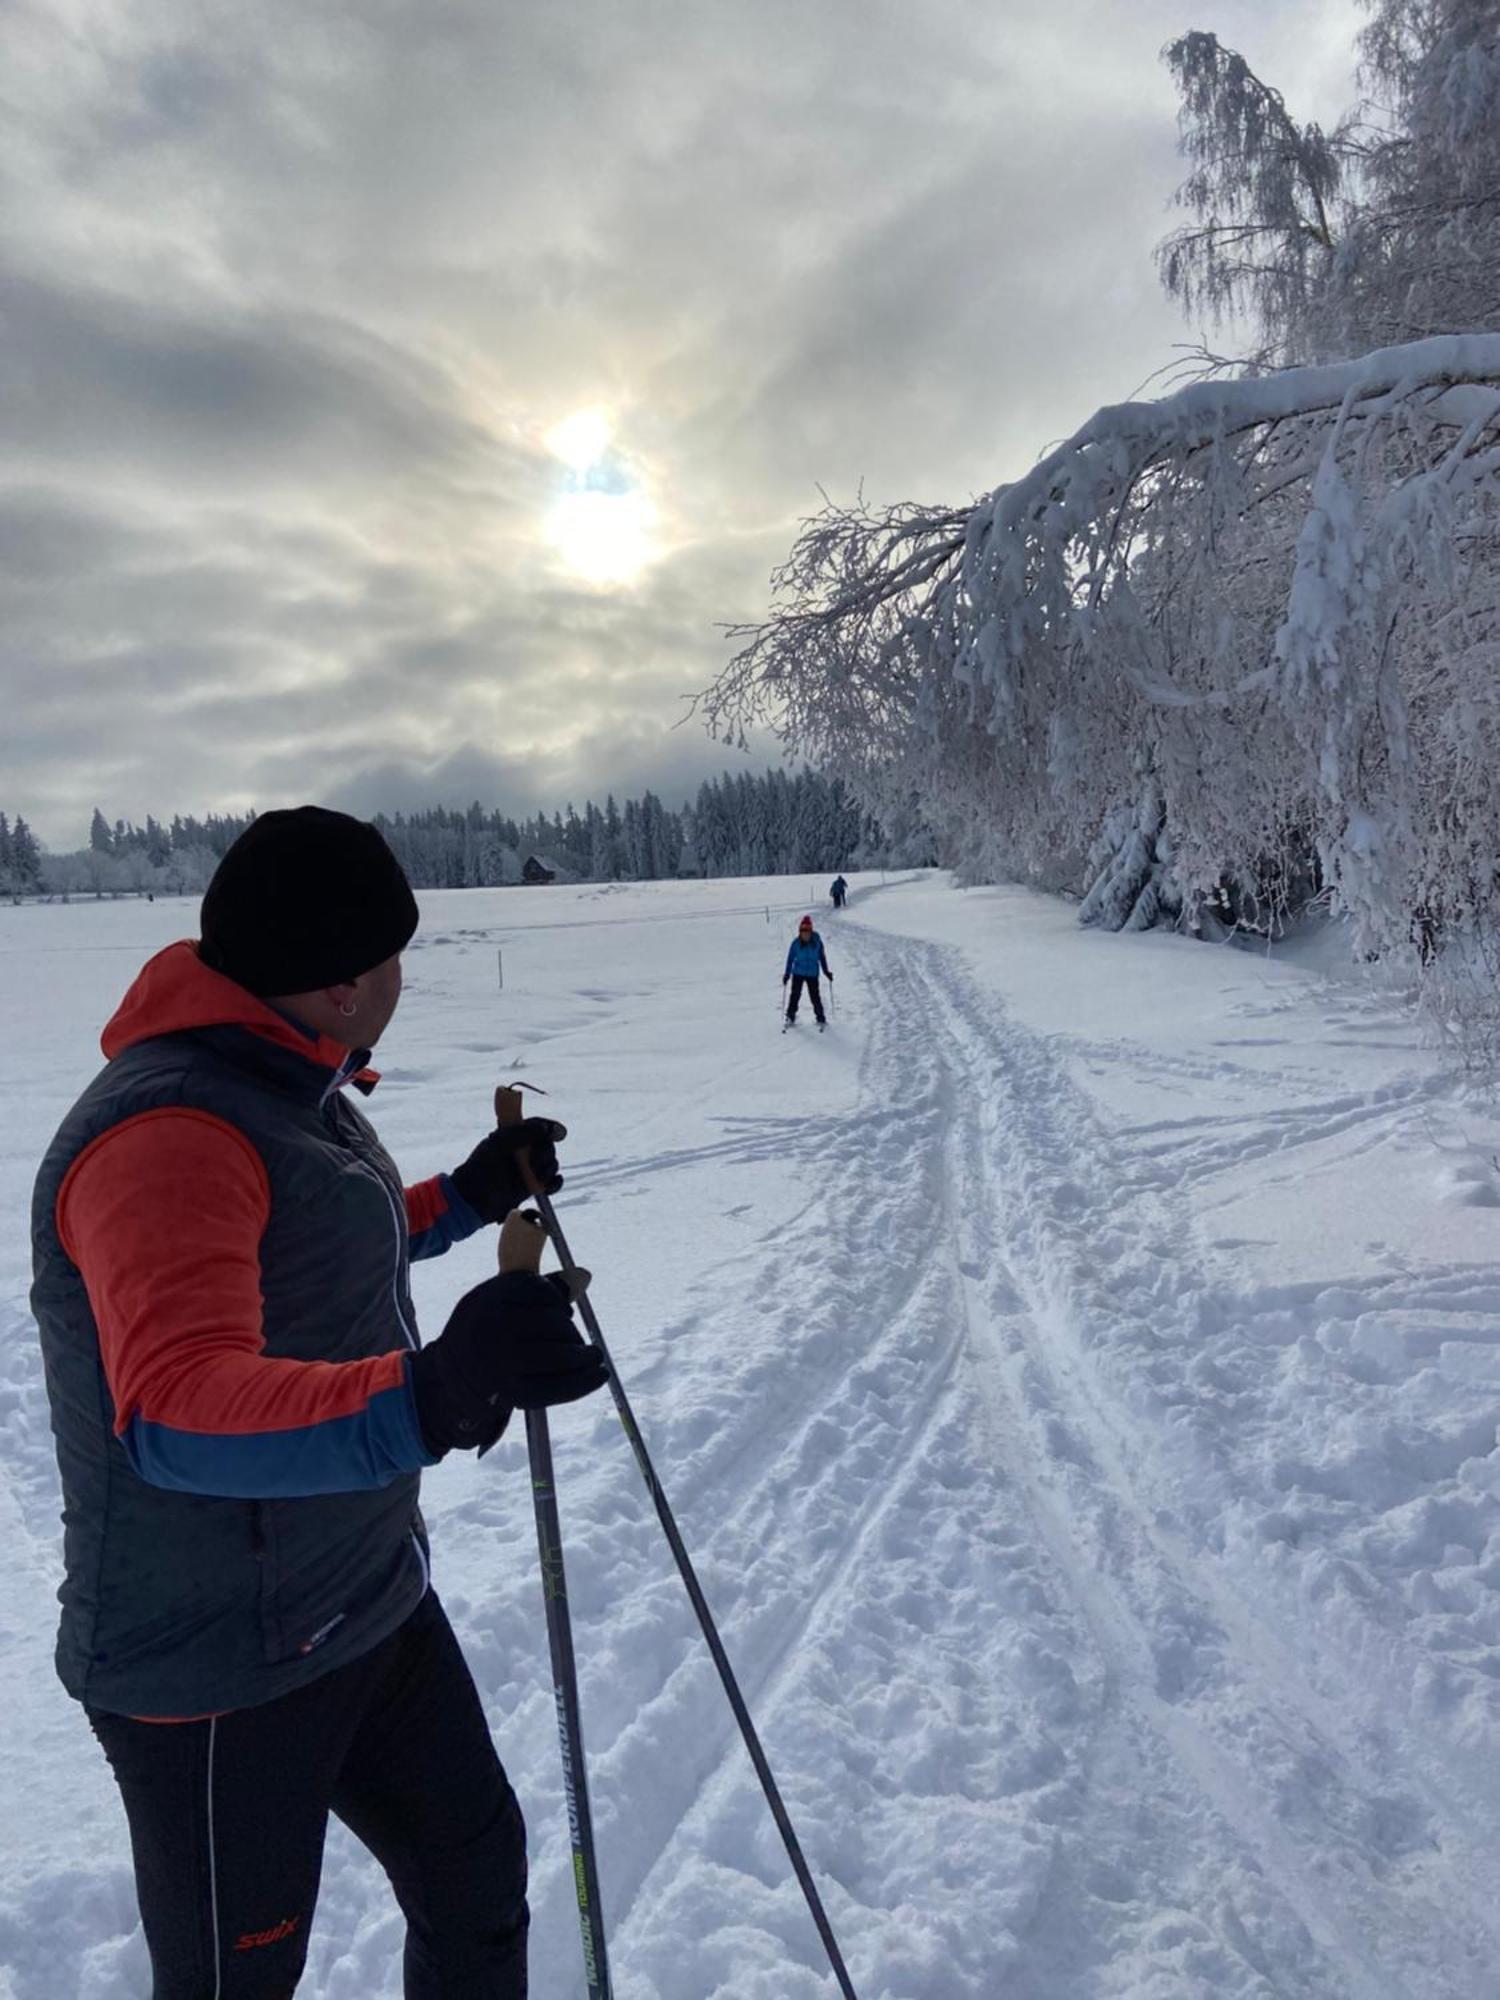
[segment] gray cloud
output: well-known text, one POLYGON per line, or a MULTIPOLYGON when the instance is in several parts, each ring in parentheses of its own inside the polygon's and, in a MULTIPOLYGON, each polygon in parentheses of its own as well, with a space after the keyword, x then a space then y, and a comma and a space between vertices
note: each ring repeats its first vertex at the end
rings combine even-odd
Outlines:
POLYGON ((418 811, 439 801, 454 805, 499 802, 515 817, 583 805, 587 797, 602 805, 608 792, 623 799, 652 789, 672 807, 694 796, 702 783, 729 770, 763 771, 774 761, 770 756, 734 752, 710 743, 688 725, 674 730, 647 720, 638 727, 580 739, 565 752, 520 759, 467 742, 430 765, 392 758, 358 770, 328 793, 323 802, 362 815, 418 811), (616 773, 606 785, 597 782, 601 768, 616 773))
MULTIPOLYGON (((7 231, 0 262, 0 806, 27 813, 54 842, 78 840, 95 801, 113 817, 319 797, 392 810, 477 795, 517 810, 645 787, 680 797, 727 754, 673 723, 725 655, 720 626, 764 609, 767 576, 818 491, 957 500, 1013 474, 1102 400, 1130 393, 1184 333, 1156 292, 1148 258, 1179 171, 1160 43, 1187 25, 1178 0, 1020 0, 978 11, 965 1, 636 1, 424 0, 423 6, 212 0, 0 0, 7 56, 7 231), (545 530, 565 477, 543 440, 560 417, 595 402, 613 409, 624 463, 657 505, 660 559, 628 586, 595 587, 568 570, 545 530)), ((1210 24, 1284 85, 1298 108, 1326 116, 1347 99, 1352 0, 1218 0, 1210 24)))
POLYGON ((0 277, 0 321, 7 338, 0 352, 0 396, 10 461, 37 477, 77 468, 115 481, 241 497, 256 489, 270 506, 330 486, 444 481, 501 490, 511 506, 539 496, 538 468, 524 454, 456 415, 454 389, 435 368, 349 323, 291 311, 184 310, 78 284, 40 280, 11 271, 0 277))

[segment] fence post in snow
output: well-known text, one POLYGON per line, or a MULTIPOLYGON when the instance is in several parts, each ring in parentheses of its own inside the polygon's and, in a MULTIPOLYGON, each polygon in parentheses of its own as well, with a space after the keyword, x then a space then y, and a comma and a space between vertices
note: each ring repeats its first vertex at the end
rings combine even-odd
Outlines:
POLYGON ((503 991, 503 950, 497 947, 497 964, 498 990, 503 991))

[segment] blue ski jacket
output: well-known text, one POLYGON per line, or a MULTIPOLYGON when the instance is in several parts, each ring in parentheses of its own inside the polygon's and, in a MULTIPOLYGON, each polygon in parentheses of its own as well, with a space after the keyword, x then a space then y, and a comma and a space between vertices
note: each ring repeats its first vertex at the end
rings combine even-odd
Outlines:
POLYGON ((799 936, 794 938, 788 950, 785 972, 786 978, 795 975, 807 978, 816 978, 820 971, 832 977, 821 936, 815 930, 805 944, 799 936))

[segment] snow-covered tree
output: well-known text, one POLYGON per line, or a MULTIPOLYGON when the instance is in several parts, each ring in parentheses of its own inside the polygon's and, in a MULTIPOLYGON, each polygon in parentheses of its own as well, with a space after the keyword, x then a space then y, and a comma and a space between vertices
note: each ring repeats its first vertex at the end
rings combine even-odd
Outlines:
POLYGON ((1500 273, 1500 11, 1470 0, 1375 0, 1362 48, 1372 103, 1329 136, 1296 121, 1279 95, 1210 35, 1189 35, 1167 52, 1184 94, 1184 143, 1194 170, 1182 197, 1197 219, 1163 248, 1163 276, 1187 302, 1257 320, 1257 356, 1159 399, 1103 409, 1027 473, 968 508, 832 506, 809 522, 776 579, 771 618, 741 631, 742 648, 705 699, 711 726, 732 738, 768 719, 794 752, 846 777, 889 829, 913 797, 949 860, 974 877, 1004 875, 1079 892, 1084 920, 1114 926, 1176 921, 1217 935, 1227 923, 1269 928, 1321 888, 1351 917, 1360 950, 1447 973, 1500 953, 1500 357, 1494 289, 1500 273), (1380 327, 1426 336, 1374 347, 1380 327))
POLYGON ((1176 197, 1194 219, 1167 238, 1157 255, 1164 284, 1189 312, 1220 321, 1244 315, 1260 330, 1260 359, 1285 364, 1346 356, 1446 332, 1495 327, 1500 321, 1500 18, 1493 0, 1366 0, 1371 19, 1358 40, 1366 103, 1330 133, 1296 120, 1281 95, 1211 33, 1189 32, 1164 51, 1182 97, 1181 144, 1192 170, 1176 197))
POLYGON ((1450 332, 1500 326, 1500 12, 1492 0, 1374 0, 1371 20, 1361 37, 1362 74, 1372 99, 1370 119, 1352 135, 1360 142, 1354 169, 1357 184, 1322 306, 1325 338, 1347 352, 1450 332))
POLYGON ((36 893, 40 887, 42 858, 40 847, 25 819, 18 814, 12 827, 6 814, 0 811, 0 893, 16 898, 36 893))
POLYGON ((1016 874, 1053 886, 1084 881, 1089 850, 1126 808, 1137 895, 1124 902, 1122 882, 1090 911, 1127 920, 1149 884, 1161 914, 1214 909, 1226 873, 1272 897, 1319 862, 1375 949, 1406 923, 1449 839, 1428 801, 1486 789, 1472 755, 1491 731, 1496 633, 1490 576, 1500 483, 1500 334, 1428 341, 1351 362, 1187 388, 1161 401, 1106 408, 1028 474, 960 517, 940 510, 828 510, 810 524, 778 580, 780 609, 749 641, 710 698, 711 717, 726 730, 769 716, 799 754, 851 774, 873 795, 914 787, 953 860, 973 874, 1016 874), (1464 729, 1444 698, 1456 679, 1465 687, 1464 729))
POLYGON ((1337 206, 1350 146, 1346 129, 1327 136, 1316 124, 1299 125, 1279 92, 1262 81, 1238 52, 1223 47, 1214 34, 1194 31, 1169 45, 1164 55, 1182 94, 1181 147, 1193 170, 1177 194, 1179 204, 1193 211, 1194 221, 1169 235, 1157 253, 1164 288, 1192 315, 1204 310, 1216 322, 1244 313, 1265 329, 1270 353, 1279 358, 1304 348, 1311 301, 1320 293, 1334 261, 1337 206))

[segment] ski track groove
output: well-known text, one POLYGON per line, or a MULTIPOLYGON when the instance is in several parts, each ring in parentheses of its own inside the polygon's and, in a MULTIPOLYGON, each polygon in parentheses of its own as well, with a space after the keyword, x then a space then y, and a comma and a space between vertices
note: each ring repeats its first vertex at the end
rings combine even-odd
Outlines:
MULTIPOLYGON (((1138 1611, 1122 1606, 1080 1545, 1079 1535, 1048 1488, 1057 1471, 1055 1452, 1039 1451, 1031 1436, 1039 1409, 1049 1414, 1048 1444, 1057 1445, 1059 1421, 1076 1425, 1075 1396, 1064 1396, 1049 1371, 1045 1404, 1039 1388, 1006 1376, 1050 1367, 1034 1314, 995 1312, 996 1271, 1002 1295, 1015 1281, 996 1256, 994 1218, 986 1212, 987 1178, 974 1170, 985 1149, 971 1094, 950 1078, 950 1183, 960 1198, 949 1206, 965 1219, 970 1242, 949 1244, 955 1270, 964 1291, 966 1323, 977 1356, 989 1352, 977 1376, 1007 1471, 1020 1489, 1032 1527, 1079 1608, 1103 1666, 1101 1706, 1082 1757, 1090 1772, 1106 1756, 1126 1756, 1138 1769, 1132 1793, 1151 1792, 1180 1817, 1185 1806, 1168 1795, 1155 1760, 1121 1748, 1144 1728, 1218 1815, 1232 1837, 1252 1853, 1269 1845, 1262 1826, 1259 1841, 1246 1838, 1245 1813, 1226 1811, 1231 1786, 1214 1781, 1212 1753, 1191 1742, 1169 1702, 1151 1698, 1147 1688, 1157 1670, 1151 1632, 1138 1611), (1007 1367, 999 1336, 1007 1321, 1022 1358, 1007 1367), (988 1296, 980 1298, 976 1268, 989 1274, 988 1296)), ((1058 1876, 1088 1879, 1090 1848, 1121 1845, 1097 1820, 1070 1841, 1059 1841, 1032 1920, 1020 1939, 1025 1957, 1033 1935, 1050 1940, 1014 1992, 1052 1995, 1062 1991, 1054 1930, 1040 1921, 1058 1876)), ((1281 1871, 1283 1897, 1298 1916, 1309 1944, 1329 1929, 1287 1871, 1281 1871)), ((947 1000, 958 968, 949 964, 942 983, 916 978, 925 1013, 954 1016, 947 1000)), ((1101 1464, 1096 1439, 1085 1437, 1080 1446, 1068 1442, 1064 1457, 1082 1454, 1104 1474, 1115 1496, 1125 1485, 1116 1466, 1101 1464)), ((1339 1935, 1340 1957, 1362 1959, 1357 1939, 1339 1935)), ((1371 2000, 1383 1989, 1362 1980, 1354 1991, 1371 2000)))
MULTIPOLYGON (((1030 1308, 1027 1362, 1044 1378, 1051 1407, 1062 1412, 1104 1477, 1096 1538, 1106 1556, 1112 1535, 1134 1545, 1102 1588, 1079 1545, 1078 1512, 1065 1522, 1045 1498, 1035 1466, 1030 1474, 1037 1518, 1055 1558, 1072 1573, 1105 1655, 1119 1663, 1134 1654, 1133 1691, 1145 1721, 1269 1872, 1312 1936, 1330 1941, 1358 1980, 1352 1993, 1388 1996, 1391 1958, 1406 1954, 1413 1974, 1431 1965, 1430 1945, 1450 1916, 1417 1897, 1398 1897, 1391 1877, 1348 1887, 1361 1906, 1347 1913, 1329 1908, 1327 1875, 1309 1866, 1348 1841, 1326 1815, 1298 1840, 1258 1798, 1236 1756, 1178 1702, 1165 1701, 1150 1689, 1160 1635, 1122 1591, 1148 1599, 1153 1581, 1198 1611, 1198 1629, 1233 1641, 1217 1662, 1219 1680, 1246 1683, 1245 1699, 1273 1723, 1269 1740, 1284 1739, 1294 1754, 1325 1754, 1345 1726, 1330 1703, 1305 1685, 1300 1670, 1213 1572, 1211 1554, 1186 1550, 1180 1532, 1164 1531, 1125 1467, 1128 1447, 1141 1458, 1139 1432, 1129 1441, 1105 1405, 1075 1327, 1079 1293, 1091 1288, 1034 1222, 1009 1235, 1032 1236, 1029 1255, 1010 1260, 1030 1308), (1364 1940, 1387 1933, 1387 1955, 1377 1958, 1364 1940), (1252 1684, 1257 1667, 1264 1673, 1264 1692, 1252 1684), (1296 1694, 1295 1713, 1286 1714, 1289 1692, 1296 1694)), ((1016 1126, 1031 1147, 1033 1175, 1046 1175, 1051 1131, 1033 1129, 1076 1096, 1040 1040, 1017 1030, 993 1034, 994 1004, 973 994, 961 965, 948 954, 939 979, 929 979, 931 1007, 946 1016, 955 1046, 987 1050, 999 1101, 1019 1110, 1016 1126), (1019 1057, 1032 1076, 1003 1081, 1008 1056, 1019 1057)), ((1476 1982, 1494 1954, 1495 1934, 1481 1918, 1483 1889, 1477 1880, 1468 1885, 1469 1917, 1451 1926, 1468 1981, 1476 1982)), ((1077 1202, 1079 1161, 1109 1159, 1110 1140, 1097 1129, 1064 1149, 1054 1184, 1067 1195, 1062 1214, 1088 1213, 1094 1201, 1077 1202)), ((1015 1160, 1000 1157, 978 1184, 1017 1195, 1015 1160)), ((1073 1250, 1074 1267, 1120 1262, 1111 1242, 1102 1251, 1073 1250)), ((1186 1251, 1187 1232, 1155 1217, 1149 1233, 1186 1251)), ((1117 1173, 1101 1207, 1113 1217, 1125 1177, 1117 1173)), ((1155 1291, 1124 1304, 1150 1320, 1155 1291)), ((1342 1859, 1355 1879, 1366 1872, 1364 1856, 1348 1851, 1342 1859)), ((1372 1117, 1393 1108, 1385 1102, 1368 1107, 1372 1117)), ((1333 1754, 1347 1765, 1353 1761, 1341 1746, 1333 1754)))
MULTIPOLYGON (((818 1625, 831 1622, 849 1592, 862 1560, 882 1523, 905 1499, 921 1474, 920 1464, 880 1491, 878 1500, 863 1511, 853 1535, 818 1581, 810 1608, 787 1624, 770 1656, 761 1662, 753 1688, 741 1682, 752 1716, 775 1718, 789 1686, 802 1670, 801 1654, 818 1625)), ((697 1837, 693 1829, 714 1810, 728 1791, 748 1785, 737 1754, 743 1739, 725 1707, 726 1720, 720 1732, 722 1752, 677 1811, 677 1833, 640 1873, 633 1889, 617 1896, 619 1933, 627 1943, 635 1929, 647 1928, 666 1897, 655 1878, 670 1867, 679 1846, 694 1847, 697 1837)), ((931 1381, 939 1398, 909 1441, 915 1448, 951 1414, 951 1383, 961 1349, 956 1340, 931 1381)))
MULTIPOLYGON (((895 1480, 867 1488, 867 1498, 824 1564, 809 1578, 806 1608, 783 1625, 771 1650, 758 1659, 754 1677, 741 1677, 753 1715, 773 1719, 815 1628, 830 1621, 861 1566, 861 1560, 879 1527, 922 1475, 923 1441, 952 1417, 952 1380, 962 1341, 956 1336, 929 1369, 917 1418, 897 1440, 904 1469, 895 1480)), ((622 1942, 647 1927, 670 1891, 655 1886, 686 1834, 680 1830, 711 1812, 722 1794, 745 1783, 738 1731, 723 1702, 718 1754, 673 1815, 679 1833, 622 1888, 618 1868, 614 1873, 612 1901, 622 1942)), ((822 1396, 775 1458, 742 1488, 707 1545, 705 1563, 723 1563, 725 1546, 759 1536, 805 1454, 807 1439, 841 1405, 848 1373, 842 1356, 816 1380, 822 1396)), ((910 1136, 911 1112, 901 1105, 874 1114, 867 1107, 819 1134, 839 1141, 826 1177, 836 1184, 868 1185, 869 1154, 877 1165, 888 1133, 910 1136)), ((875 1228, 860 1214, 838 1223, 824 1199, 803 1212, 793 1253, 781 1235, 777 1254, 828 1261, 829 1235, 844 1232, 861 1240, 843 1246, 836 1262, 857 1264, 868 1257, 875 1228)), ((910 1277, 893 1301, 883 1296, 878 1311, 897 1330, 862 1355, 861 1371, 877 1369, 882 1346, 899 1344, 900 1328, 929 1281, 920 1255, 910 1257, 910 1277)), ((763 1442, 758 1423, 745 1422, 745 1436, 709 1467, 693 1467, 693 1485, 714 1487, 724 1505, 722 1482, 763 1442)), ((888 1197, 880 1211, 895 1210, 898 1219, 919 1215, 941 1192, 937 1187, 888 1197)), ((887 1255, 899 1263, 902 1248, 924 1250, 928 1232, 907 1220, 908 1246, 880 1231, 887 1255)), ((826 1482, 838 1481, 838 1462, 832 1459, 823 1474, 826 1482)), ((816 1513, 816 1490, 805 1512, 816 1513)), ((650 1708, 640 1718, 649 1729, 650 1708)))

